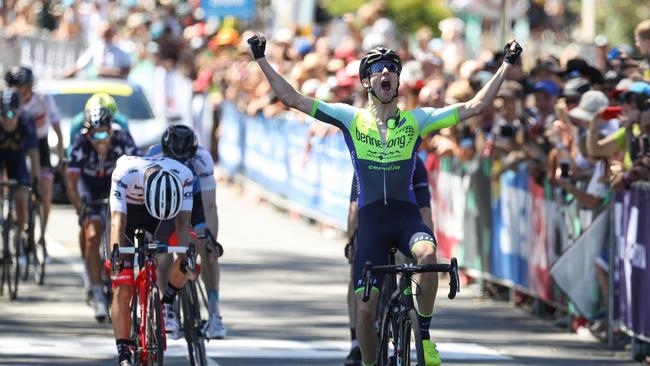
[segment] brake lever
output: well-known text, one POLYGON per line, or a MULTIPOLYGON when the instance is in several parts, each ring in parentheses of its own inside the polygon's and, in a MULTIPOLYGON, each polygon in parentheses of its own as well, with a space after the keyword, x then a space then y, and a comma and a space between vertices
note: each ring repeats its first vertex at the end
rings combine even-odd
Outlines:
POLYGON ((459 279, 457 259, 455 258, 451 258, 450 265, 449 273, 450 279, 450 290, 448 296, 449 299, 455 299, 456 294, 460 292, 460 283, 459 279))

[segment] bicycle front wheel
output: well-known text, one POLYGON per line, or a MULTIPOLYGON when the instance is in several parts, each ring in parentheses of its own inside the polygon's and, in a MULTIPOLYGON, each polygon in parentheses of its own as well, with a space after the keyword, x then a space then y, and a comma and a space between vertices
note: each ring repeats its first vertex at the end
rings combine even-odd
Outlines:
POLYGON ((400 357, 401 361, 400 365, 407 366, 412 365, 425 365, 425 361, 419 320, 416 310, 410 309, 403 320, 400 331, 401 335, 400 348, 400 357))
POLYGON ((378 354, 377 355, 378 365, 393 366, 397 364, 398 349, 397 345, 399 340, 399 335, 397 331, 397 323, 389 305, 384 308, 379 336, 379 342, 377 350, 378 354))
POLYGON ((195 281, 188 281, 185 286, 181 289, 180 297, 184 332, 189 354, 190 365, 195 366, 203 366, 207 365, 207 359, 205 347, 205 340, 202 334, 202 323, 200 310, 201 306, 198 300, 196 285, 195 281))
POLYGON ((157 288, 153 287, 150 290, 147 303, 146 336, 146 341, 149 357, 148 365, 155 365, 162 366, 163 364, 165 344, 164 332, 162 322, 162 308, 160 299, 157 288))

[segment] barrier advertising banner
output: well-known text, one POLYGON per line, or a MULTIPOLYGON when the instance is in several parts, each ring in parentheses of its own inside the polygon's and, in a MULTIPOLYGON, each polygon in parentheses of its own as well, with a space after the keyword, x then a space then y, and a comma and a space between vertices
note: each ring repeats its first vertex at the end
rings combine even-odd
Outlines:
POLYGON ((606 210, 600 214, 580 237, 576 241, 553 265, 551 269, 551 276, 573 304, 581 315, 589 319, 596 315, 599 296, 595 267, 595 261, 600 255, 604 247, 609 245, 610 210, 606 210))
POLYGON ((614 208, 614 231, 616 243, 616 251, 612 255, 614 262, 615 274, 614 278, 615 314, 616 319, 620 320, 623 326, 639 335, 650 336, 650 269, 648 265, 650 259, 647 245, 650 241, 650 190, 633 189, 633 190, 617 193, 614 208))

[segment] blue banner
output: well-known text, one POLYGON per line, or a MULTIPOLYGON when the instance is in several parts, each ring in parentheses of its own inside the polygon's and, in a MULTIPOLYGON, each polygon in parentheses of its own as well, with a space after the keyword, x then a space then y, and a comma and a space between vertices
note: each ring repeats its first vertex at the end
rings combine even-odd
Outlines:
POLYGON ((529 223, 530 207, 530 196, 528 192, 528 176, 524 168, 516 172, 511 171, 504 172, 501 176, 499 182, 498 196, 493 198, 493 217, 492 264, 491 272, 495 277, 508 280, 518 285, 526 287, 528 283, 528 263, 527 258, 528 250, 527 246, 530 227, 529 223))
POLYGON ((222 106, 220 138, 218 147, 220 158, 219 163, 229 175, 240 174, 261 185, 270 192, 288 199, 296 207, 319 215, 343 229, 346 224, 353 170, 348 151, 342 133, 321 137, 311 137, 311 151, 306 151, 308 132, 312 123, 322 123, 314 120, 300 121, 293 119, 275 119, 258 116, 248 116, 237 111, 231 103, 223 102, 222 106))
POLYGON ((201 7, 204 9, 206 17, 214 16, 221 18, 228 16, 232 16, 241 19, 252 19, 255 15, 255 0, 201 0, 201 7))

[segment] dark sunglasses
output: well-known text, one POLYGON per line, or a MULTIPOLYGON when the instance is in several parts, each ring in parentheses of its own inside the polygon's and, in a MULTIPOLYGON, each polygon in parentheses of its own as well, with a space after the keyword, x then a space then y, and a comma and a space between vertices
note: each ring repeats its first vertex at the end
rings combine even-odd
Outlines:
POLYGON ((95 132, 91 134, 91 139, 94 140, 102 140, 106 139, 110 137, 110 134, 106 131, 103 131, 99 132, 95 132))
POLYGON ((390 62, 379 62, 371 65, 370 66, 370 72, 371 74, 376 73, 382 73, 385 67, 389 72, 398 73, 399 71, 399 67, 397 64, 390 62))
POLYGON ((7 110, 9 111, 4 111, 2 114, 3 117, 11 119, 17 115, 17 112, 12 110, 7 110))

